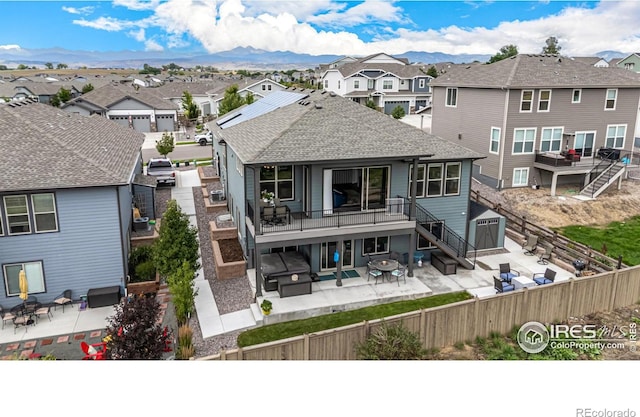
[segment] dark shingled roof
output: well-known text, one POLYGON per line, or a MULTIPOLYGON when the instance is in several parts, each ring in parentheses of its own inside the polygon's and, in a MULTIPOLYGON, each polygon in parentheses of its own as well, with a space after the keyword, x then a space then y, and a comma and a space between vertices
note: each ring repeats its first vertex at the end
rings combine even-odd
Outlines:
POLYGON ((527 55, 521 54, 516 56, 502 60, 492 64, 460 66, 452 67, 444 74, 431 81, 431 87, 446 86, 481 88, 569 88, 608 88, 619 87, 638 88, 640 84, 640 75, 630 71, 615 67, 600 68, 577 61, 567 57, 552 55, 527 55))
POLYGON ((144 134, 119 125, 100 116, 82 116, 66 112, 45 104, 24 101, 19 104, 0 104, 0 145, 2 152, 0 167, 3 173, 2 184, 2 191, 23 191, 45 189, 103 186, 129 183, 144 140, 144 134))
POLYGON ((119 102, 124 100, 129 97, 143 103, 152 108, 160 110, 176 110, 179 108, 174 103, 161 97, 158 92, 154 92, 152 88, 140 88, 136 91, 132 86, 126 86, 104 85, 78 97, 66 103, 60 107, 65 107, 78 101, 84 101, 106 109, 119 102))
POLYGON ((397 159, 433 155, 430 159, 477 159, 485 157, 476 152, 425 132, 382 113, 342 97, 315 91, 302 100, 217 132, 238 155, 244 164, 308 162, 371 159, 397 159))

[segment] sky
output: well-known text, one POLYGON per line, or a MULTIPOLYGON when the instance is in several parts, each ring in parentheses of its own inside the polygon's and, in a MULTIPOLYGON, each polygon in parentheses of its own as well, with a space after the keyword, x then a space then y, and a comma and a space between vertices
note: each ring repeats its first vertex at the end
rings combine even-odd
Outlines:
POLYGON ((463 1, 459 0, 441 1, 422 0, 406 1, 378 0, 351 1, 321 0, 146 0, 78 1, 74 0, 12 1, 0 0, 0 50, 55 48, 84 51, 143 51, 187 53, 216 53, 240 47, 249 47, 269 51, 286 51, 316 55, 328 54, 361 56, 381 52, 398 55, 408 51, 437 52, 452 54, 495 54, 503 45, 514 44, 521 53, 539 53, 550 35, 557 38, 563 54, 574 56, 593 56, 600 51, 640 52, 640 0, 564 1, 463 1))

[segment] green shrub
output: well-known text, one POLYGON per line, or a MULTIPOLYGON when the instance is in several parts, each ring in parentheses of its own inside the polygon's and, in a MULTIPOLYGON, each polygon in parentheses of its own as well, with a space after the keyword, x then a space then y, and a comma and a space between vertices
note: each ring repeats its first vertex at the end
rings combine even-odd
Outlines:
POLYGON ((130 277, 129 282, 140 282, 152 280, 155 278, 156 265, 153 261, 153 250, 151 246, 140 246, 132 249, 129 255, 128 268, 130 277))
POLYGON ((132 279, 131 282, 138 282, 151 281, 155 279, 156 271, 155 265, 152 260, 148 260, 138 264, 135 268, 135 280, 132 279))
POLYGON ((396 325, 390 326, 383 322, 380 327, 373 331, 371 335, 363 342, 356 345, 356 352, 359 359, 376 360, 414 360, 423 359, 428 353, 420 341, 419 336, 401 325, 396 325))

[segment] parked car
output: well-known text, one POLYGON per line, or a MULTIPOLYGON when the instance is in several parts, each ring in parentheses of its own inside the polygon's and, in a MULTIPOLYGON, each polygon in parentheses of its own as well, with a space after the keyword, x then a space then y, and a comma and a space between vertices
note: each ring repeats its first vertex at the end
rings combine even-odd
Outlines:
POLYGON ((174 165, 169 158, 151 158, 147 165, 147 170, 146 174, 152 176, 156 178, 158 184, 162 183, 169 184, 175 187, 176 183, 176 177, 174 165))
POLYGON ((208 144, 212 144, 213 140, 213 135, 211 131, 206 131, 208 132, 196 135, 195 134, 194 140, 200 144, 202 146, 204 146, 208 144))

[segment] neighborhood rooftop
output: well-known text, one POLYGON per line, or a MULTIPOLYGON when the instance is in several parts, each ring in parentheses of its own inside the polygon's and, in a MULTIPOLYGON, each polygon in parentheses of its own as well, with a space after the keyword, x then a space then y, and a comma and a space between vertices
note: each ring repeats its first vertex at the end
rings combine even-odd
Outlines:
POLYGON ((18 191, 115 185, 128 183, 134 166, 139 156, 139 151, 144 140, 144 134, 118 125, 101 116, 86 117, 65 112, 45 104, 24 101, 19 104, 0 104, 0 145, 3 149, 1 166, 3 173, 3 191, 18 191))
MULTIPOLYGON (((326 92, 310 91, 303 99, 218 132, 217 136, 223 138, 234 150, 245 164, 256 163, 280 163, 370 159, 427 157, 439 160, 458 158, 469 159, 483 158, 483 155, 408 125, 389 116, 345 98, 326 92)), ((247 108, 259 104, 260 100, 241 111, 247 112, 247 108)))
POLYGON ((536 55, 520 54, 491 64, 480 65, 454 66, 431 82, 431 86, 445 86, 487 88, 554 87, 580 88, 625 87, 637 87, 640 83, 640 75, 624 69, 615 67, 599 68, 568 57, 556 55, 536 55))

